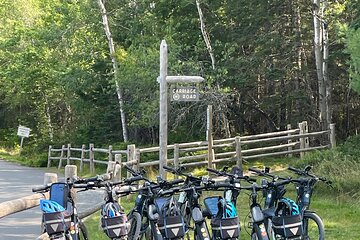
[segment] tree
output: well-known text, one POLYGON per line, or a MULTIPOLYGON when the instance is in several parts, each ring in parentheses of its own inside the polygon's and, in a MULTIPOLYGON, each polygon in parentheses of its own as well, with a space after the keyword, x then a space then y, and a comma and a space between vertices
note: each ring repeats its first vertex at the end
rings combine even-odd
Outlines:
POLYGON ((116 91, 118 98, 120 114, 121 119, 123 136, 124 142, 128 142, 128 135, 127 131, 126 118, 124 110, 123 91, 119 84, 118 79, 120 76, 118 68, 118 62, 116 58, 115 46, 114 45, 113 39, 111 33, 107 16, 108 14, 105 5, 104 0, 98 0, 98 3, 101 11, 102 19, 103 24, 106 36, 108 40, 110 55, 113 67, 113 71, 115 80, 116 87, 116 91))

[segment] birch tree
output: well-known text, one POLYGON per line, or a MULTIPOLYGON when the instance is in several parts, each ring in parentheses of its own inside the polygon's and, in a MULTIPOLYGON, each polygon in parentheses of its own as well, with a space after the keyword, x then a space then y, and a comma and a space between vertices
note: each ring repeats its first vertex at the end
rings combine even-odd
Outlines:
MULTIPOLYGON (((200 0, 196 0, 196 4, 199 17, 200 25, 201 32, 208 52, 210 56, 212 65, 212 69, 215 70, 215 58, 212 46, 211 45, 210 37, 205 25, 205 21, 203 13, 200 4, 200 0)), ((224 96, 220 96, 219 98, 214 101, 219 101, 220 104, 216 104, 217 108, 217 112, 219 112, 219 119, 226 137, 230 137, 231 135, 230 130, 230 126, 229 121, 226 115, 228 107, 227 106, 226 99, 224 99, 224 96)), ((216 80, 217 90, 220 91, 220 86, 219 81, 216 80)))
POLYGON ((102 16, 102 21, 104 29, 108 42, 109 49, 110 55, 112 61, 112 65, 115 82, 116 87, 116 91, 118 99, 122 128, 123 134, 123 138, 124 142, 128 142, 128 137, 126 121, 125 113, 124 108, 123 91, 118 81, 119 77, 118 61, 117 60, 115 54, 115 47, 113 39, 111 33, 108 20, 106 7, 105 6, 105 0, 98 0, 98 4, 100 8, 102 16))
POLYGON ((325 0, 320 3, 320 0, 313 0, 313 12, 314 34, 314 49, 316 68, 318 84, 319 102, 319 119, 322 129, 327 129, 331 120, 331 112, 329 103, 331 98, 331 86, 328 74, 328 37, 327 24, 324 20, 324 14, 327 5, 327 1, 325 0))

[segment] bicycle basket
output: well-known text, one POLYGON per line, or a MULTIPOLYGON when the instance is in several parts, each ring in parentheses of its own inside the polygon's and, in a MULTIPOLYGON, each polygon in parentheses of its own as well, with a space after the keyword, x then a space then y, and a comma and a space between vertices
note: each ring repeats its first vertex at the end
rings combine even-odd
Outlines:
POLYGON ((167 239, 182 238, 185 234, 185 223, 183 217, 180 212, 180 209, 176 200, 174 196, 168 198, 159 198, 154 201, 156 205, 160 215, 159 219, 157 223, 160 231, 163 237, 167 239))
POLYGON ((70 189, 69 191, 69 186, 65 183, 53 183, 50 188, 50 200, 54 201, 58 203, 65 208, 67 208, 67 199, 70 189))
POLYGON ((211 221, 211 225, 213 236, 217 237, 221 237, 221 239, 238 238, 240 234, 240 225, 238 217, 236 216, 237 217, 227 218, 212 218, 211 221))
POLYGON ((274 216, 272 219, 274 233, 285 238, 290 238, 302 236, 303 234, 302 218, 300 214, 296 215, 280 216, 274 216))
POLYGON ((67 231, 70 228, 71 224, 71 216, 68 212, 64 211, 60 212, 48 213, 43 213, 43 219, 44 225, 46 232, 50 235, 58 233, 63 233, 67 231))
POLYGON ((112 217, 105 218, 107 217, 102 217, 101 220, 101 226, 103 230, 109 238, 116 238, 120 237, 125 236, 128 234, 129 228, 128 222, 126 214, 122 213, 118 216, 112 217))

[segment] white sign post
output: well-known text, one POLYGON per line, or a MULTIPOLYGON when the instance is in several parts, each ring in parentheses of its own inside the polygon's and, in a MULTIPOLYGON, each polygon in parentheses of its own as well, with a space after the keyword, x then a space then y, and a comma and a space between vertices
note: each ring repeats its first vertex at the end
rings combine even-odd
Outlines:
POLYGON ((21 155, 22 148, 23 144, 23 141, 25 137, 28 138, 30 134, 31 129, 23 126, 19 126, 18 128, 17 135, 21 137, 20 150, 19 154, 21 155))
POLYGON ((198 83, 204 81, 203 77, 197 76, 167 76, 168 59, 167 55, 168 51, 166 41, 162 40, 160 47, 160 76, 158 77, 158 81, 160 84, 160 115, 159 138, 159 148, 160 146, 159 155, 159 170, 160 176, 166 179, 166 173, 162 167, 167 165, 167 153, 168 121, 167 100, 168 102, 167 92, 168 90, 167 83, 198 83))

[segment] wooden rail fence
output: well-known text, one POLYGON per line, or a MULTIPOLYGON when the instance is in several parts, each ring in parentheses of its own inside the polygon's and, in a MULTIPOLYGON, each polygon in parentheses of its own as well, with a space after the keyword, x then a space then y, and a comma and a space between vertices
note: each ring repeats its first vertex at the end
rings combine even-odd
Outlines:
MULTIPOLYGON (((336 145, 335 138, 335 125, 331 123, 328 130, 315 132, 309 132, 307 122, 305 121, 298 124, 297 128, 293 129, 288 124, 288 130, 247 136, 238 136, 231 138, 215 140, 209 137, 210 141, 203 141, 184 143, 179 143, 168 145, 168 156, 174 156, 167 159, 167 164, 172 163, 175 167, 179 165, 189 167, 206 165, 213 168, 217 163, 229 162, 236 164, 242 169, 242 163, 251 159, 283 155, 292 156, 296 154, 303 157, 306 152, 316 150, 333 147, 336 145)), ((62 167, 64 161, 69 164, 73 161, 80 161, 80 172, 83 171, 84 163, 89 163, 90 172, 94 172, 95 168, 95 164, 105 164, 109 166, 114 163, 114 160, 122 165, 126 164, 136 169, 140 167, 155 166, 159 166, 159 153, 160 147, 137 148, 134 144, 128 145, 126 150, 114 150, 111 145, 107 149, 101 148, 95 148, 93 144, 89 144, 88 150, 84 144, 81 148, 75 148, 68 144, 67 146, 63 145, 61 149, 56 149, 49 145, 48 162, 49 168, 54 160, 58 160, 58 168, 62 167), (53 155, 57 153, 57 157, 53 155)))

